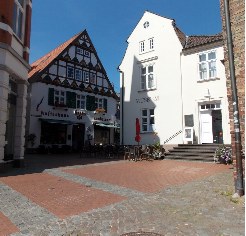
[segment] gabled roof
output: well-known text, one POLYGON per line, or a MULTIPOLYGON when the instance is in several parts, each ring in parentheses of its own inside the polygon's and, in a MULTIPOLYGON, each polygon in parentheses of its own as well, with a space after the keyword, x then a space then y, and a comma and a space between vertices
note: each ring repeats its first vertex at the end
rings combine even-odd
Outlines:
POLYGON ((184 49, 188 49, 204 45, 205 44, 213 43, 216 42, 223 41, 223 38, 222 33, 218 33, 220 34, 210 35, 200 35, 188 36, 186 40, 186 45, 185 43, 184 49))
POLYGON ((31 64, 31 69, 28 74, 28 78, 32 77, 35 74, 42 71, 44 69, 57 57, 71 44, 82 32, 80 32, 53 50, 31 64))

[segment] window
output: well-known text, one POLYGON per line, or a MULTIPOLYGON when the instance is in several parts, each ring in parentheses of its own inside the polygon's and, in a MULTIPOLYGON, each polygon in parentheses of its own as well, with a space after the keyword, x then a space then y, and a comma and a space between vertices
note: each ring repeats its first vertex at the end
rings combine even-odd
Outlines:
POLYGON ((101 98, 95 98, 96 109, 99 108, 103 108, 103 99, 101 98))
POLYGON ((141 90, 146 90, 155 88, 155 83, 153 69, 153 65, 149 65, 151 66, 148 66, 141 68, 141 90))
POLYGON ((145 47, 144 42, 143 40, 141 43, 140 41, 140 53, 143 53, 145 51, 145 47))
POLYGON ((79 81, 82 81, 82 71, 80 69, 76 69, 75 72, 75 79, 79 81))
POLYGON ((82 49, 78 47, 77 48, 77 53, 83 55, 83 49, 82 49))
POLYGON ((90 83, 92 84, 96 84, 96 74, 94 73, 90 73, 90 83))
POLYGON ((89 72, 87 71, 83 71, 83 81, 87 83, 89 82, 89 72))
POLYGON ((90 57, 90 52, 85 50, 84 51, 84 56, 89 57, 90 57))
POLYGON ((76 102, 77 106, 76 104, 76 108, 81 109, 86 109, 86 97, 83 95, 77 95, 76 102))
POLYGON ((149 22, 147 21, 143 24, 144 28, 148 28, 149 26, 149 22))
POLYGON ((200 80, 204 80, 212 78, 216 78, 217 74, 216 67, 216 52, 214 51, 210 51, 212 52, 203 53, 199 55, 199 76, 200 80))
POLYGON ((74 78, 74 68, 70 66, 68 66, 67 69, 67 77, 70 78, 74 78))
POLYGON ((65 93, 66 95, 65 91, 59 90, 54 90, 54 97, 55 105, 65 105, 65 93))
POLYGON ((16 35, 22 40, 23 36, 22 37, 23 28, 23 24, 24 6, 24 1, 22 0, 15 0, 14 6, 13 19, 13 30, 16 35))
POLYGON ((200 105, 200 110, 216 110, 221 109, 221 103, 206 103, 208 104, 204 104, 200 105))
POLYGON ((154 128, 155 122, 154 113, 154 109, 142 109, 142 115, 141 113, 142 119, 141 117, 142 121, 142 132, 151 132, 155 130, 155 126, 154 128))
POLYGON ((154 49, 154 40, 155 39, 151 38, 147 41, 149 41, 149 48, 150 50, 154 49))

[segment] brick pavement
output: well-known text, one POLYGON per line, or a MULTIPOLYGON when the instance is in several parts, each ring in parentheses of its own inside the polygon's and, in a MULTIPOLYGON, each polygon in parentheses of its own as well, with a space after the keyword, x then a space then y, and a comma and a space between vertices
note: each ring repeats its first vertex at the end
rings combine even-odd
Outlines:
MULTIPOLYGON (((87 164, 85 159, 81 160, 77 158, 67 157, 71 160, 62 161, 61 167, 52 159, 52 168, 43 166, 40 170, 36 168, 32 171, 31 162, 27 163, 25 169, 6 172, 0 180, 0 212, 0 235, 92 235, 115 236, 132 232, 150 232, 168 235, 243 235, 244 229, 244 209, 242 205, 230 202, 221 192, 233 187, 232 176, 232 171, 229 166, 210 163, 177 161, 169 160, 148 162, 144 161, 140 162, 116 161, 87 164), (67 166, 63 166, 66 161, 67 166)), ((42 160, 35 157, 37 161, 43 162, 46 157, 42 160)))

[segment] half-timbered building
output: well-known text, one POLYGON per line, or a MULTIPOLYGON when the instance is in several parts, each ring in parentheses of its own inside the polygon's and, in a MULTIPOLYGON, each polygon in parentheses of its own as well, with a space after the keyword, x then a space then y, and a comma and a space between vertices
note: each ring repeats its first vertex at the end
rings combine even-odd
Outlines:
POLYGON ((96 144, 111 144, 115 142, 114 137, 115 131, 118 127, 115 115, 117 110, 117 96, 111 83, 86 30, 84 30, 61 45, 32 64, 32 68, 29 73, 29 78, 30 86, 29 90, 30 96, 29 111, 28 132, 27 136, 36 136, 35 142, 26 144, 30 147, 37 147, 40 145, 66 145, 72 147, 73 150, 79 150, 85 143, 96 144))

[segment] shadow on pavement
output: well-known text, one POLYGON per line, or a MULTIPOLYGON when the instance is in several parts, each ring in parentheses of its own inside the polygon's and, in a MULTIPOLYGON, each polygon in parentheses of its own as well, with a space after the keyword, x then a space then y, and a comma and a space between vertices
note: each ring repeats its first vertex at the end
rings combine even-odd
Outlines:
POLYGON ((123 160, 123 157, 117 158, 110 158, 100 157, 98 156, 96 157, 92 155, 86 155, 80 156, 80 154, 78 153, 71 153, 67 154, 26 154, 24 160, 24 167, 18 168, 10 167, 4 168, 0 170, 0 177, 13 176, 19 175, 36 173, 40 173, 47 169, 72 166, 98 163, 102 163, 106 162, 123 160))

